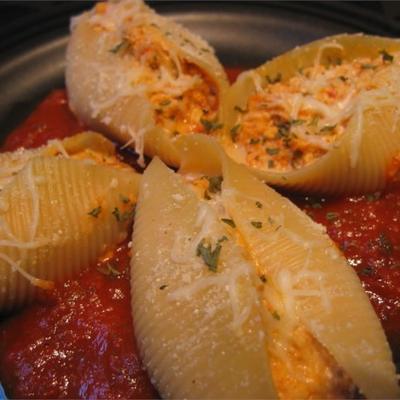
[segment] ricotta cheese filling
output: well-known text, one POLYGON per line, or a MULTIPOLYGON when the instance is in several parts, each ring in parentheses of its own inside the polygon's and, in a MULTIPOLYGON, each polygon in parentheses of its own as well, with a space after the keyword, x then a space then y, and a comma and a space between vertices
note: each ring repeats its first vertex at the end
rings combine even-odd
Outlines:
POLYGON ((388 81, 396 81, 396 75, 400 73, 400 53, 391 54, 383 50, 374 58, 357 58, 351 61, 345 61, 340 58, 329 59, 329 64, 321 64, 321 54, 328 48, 342 49, 341 45, 333 42, 321 47, 312 66, 300 70, 288 80, 283 81, 280 74, 262 77, 253 73, 253 78, 256 90, 248 99, 246 109, 236 108, 238 115, 237 123, 231 131, 232 140, 244 156, 246 164, 257 168, 284 171, 294 170, 306 166, 322 156, 336 145, 345 132, 352 117, 357 119, 352 146, 351 165, 357 161, 358 147, 363 127, 363 111, 376 105, 396 105, 398 101, 394 85, 388 85, 388 81))

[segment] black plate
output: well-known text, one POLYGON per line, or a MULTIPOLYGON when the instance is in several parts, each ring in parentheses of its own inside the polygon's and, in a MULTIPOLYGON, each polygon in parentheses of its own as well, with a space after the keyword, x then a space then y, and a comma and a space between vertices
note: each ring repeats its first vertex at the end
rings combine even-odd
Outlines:
MULTIPOLYGON (((222 63, 227 66, 253 67, 278 54, 295 46, 325 36, 343 32, 360 32, 393 35, 393 30, 383 18, 368 10, 345 3, 339 3, 245 2, 238 3, 216 2, 181 2, 159 1, 150 3, 158 12, 173 18, 204 37, 215 47, 222 63)), ((64 54, 67 41, 69 17, 92 5, 90 2, 72 2, 70 3, 28 3, 29 8, 36 7, 39 11, 10 24, 8 28, 1 30, 0 53, 4 61, 0 62, 0 140, 31 112, 35 105, 52 89, 64 87, 64 54)), ((23 4, 16 2, 13 7, 19 7, 23 13, 23 4)), ((4 5, 0 5, 0 13, 6 9, 4 5)))
MULTIPOLYGON (((203 2, 154 1, 149 3, 159 12, 174 19, 205 38, 214 46, 221 61, 226 66, 255 67, 274 56, 298 45, 329 35, 346 32, 361 32, 391 36, 399 32, 399 28, 392 22, 373 12, 370 5, 367 10, 362 6, 341 2, 315 2, 311 3, 285 2, 203 2)), ((28 115, 42 98, 53 89, 64 87, 64 54, 68 36, 68 22, 70 17, 91 6, 93 2, 77 2, 23 3, 0 3, 0 14, 8 16, 6 7, 12 7, 11 17, 17 12, 25 13, 30 10, 30 15, 8 24, 6 28, 0 28, 0 95, 0 140, 28 115)), ((0 400, 3 395, 0 389, 0 400)))

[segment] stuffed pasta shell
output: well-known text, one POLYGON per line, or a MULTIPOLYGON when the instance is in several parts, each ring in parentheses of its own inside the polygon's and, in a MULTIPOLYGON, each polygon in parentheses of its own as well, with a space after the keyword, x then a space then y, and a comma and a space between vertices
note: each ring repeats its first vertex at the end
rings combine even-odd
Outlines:
POLYGON ((223 175, 196 179, 190 183, 167 168, 158 159, 154 159, 144 174, 140 186, 134 225, 132 263, 131 267, 132 309, 137 341, 146 367, 160 394, 166 398, 352 398, 362 395, 373 398, 394 398, 400 394, 389 347, 382 329, 356 274, 320 226, 313 222, 294 205, 258 180, 244 167, 223 156, 221 151, 223 175))
POLYGON ((215 133, 220 127, 220 105, 227 88, 225 72, 214 55, 214 50, 202 39, 176 23, 155 13, 140 0, 124 0, 117 2, 99 3, 90 11, 74 19, 71 26, 72 30, 67 52, 66 80, 71 109, 87 124, 94 129, 110 134, 124 145, 134 147, 143 163, 143 153, 152 156, 157 154, 169 164, 179 165, 179 155, 174 146, 174 142, 179 136, 194 133, 215 133))
POLYGON ((133 211, 136 198, 139 175, 116 159, 113 144, 100 135, 92 133, 86 133, 57 142, 52 142, 47 146, 36 150, 4 154, 0 155, 14 170, 0 191, 0 314, 31 300, 39 288, 46 289, 51 288, 54 284, 70 277, 115 246, 127 236, 129 223, 133 220, 133 211), (94 144, 92 148, 86 147, 90 143, 94 144))
POLYGON ((224 147, 235 160, 250 167, 252 171, 269 183, 310 192, 331 194, 367 192, 382 189, 387 183, 392 160, 400 150, 400 96, 400 40, 356 34, 333 36, 299 47, 241 75, 229 92, 226 118, 228 129, 225 133, 224 147))

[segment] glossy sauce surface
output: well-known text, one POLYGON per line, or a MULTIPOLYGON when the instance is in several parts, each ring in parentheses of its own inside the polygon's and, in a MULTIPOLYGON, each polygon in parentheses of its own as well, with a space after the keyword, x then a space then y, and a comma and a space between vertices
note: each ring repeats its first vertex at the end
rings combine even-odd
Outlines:
MULTIPOLYGON (((129 247, 125 242, 114 254, 83 272, 74 280, 69 280, 52 291, 43 295, 39 302, 10 317, 3 318, 0 324, 0 379, 9 397, 72 398, 142 398, 158 396, 141 366, 134 339, 130 307, 129 266, 129 247)), ((331 237, 344 252, 350 263, 356 270, 384 327, 396 359, 400 359, 400 187, 393 187, 385 193, 331 200, 296 197, 292 199, 313 218, 326 226, 331 237)), ((27 120, 7 138, 2 150, 11 150, 20 146, 29 147, 39 146, 51 138, 68 136, 80 131, 82 127, 68 109, 65 92, 58 90, 50 94, 27 120)), ((232 80, 236 77, 240 69, 228 71, 232 80)))
POLYGON ((130 305, 129 262, 131 254, 126 241, 110 256, 83 272, 76 279, 57 286, 55 290, 43 294, 42 298, 35 304, 3 322, 0 327, 0 379, 9 397, 16 398, 154 398, 158 396, 141 364, 134 338, 133 326, 130 305))

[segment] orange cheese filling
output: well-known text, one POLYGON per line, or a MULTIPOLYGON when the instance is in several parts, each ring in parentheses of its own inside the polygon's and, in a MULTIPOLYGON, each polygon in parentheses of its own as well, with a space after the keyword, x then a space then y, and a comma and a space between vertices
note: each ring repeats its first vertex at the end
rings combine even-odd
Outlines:
POLYGON ((280 75, 262 77, 254 76, 257 91, 250 96, 245 109, 236 108, 239 116, 236 124, 231 131, 232 141, 244 151, 247 164, 256 168, 286 171, 304 167, 325 154, 343 134, 356 108, 358 97, 361 93, 384 87, 380 75, 389 68, 399 68, 399 54, 390 54, 383 50, 376 58, 359 58, 345 62, 337 58, 327 65, 318 64, 299 71, 287 81, 282 81, 280 75))
POLYGON ((216 84, 206 72, 196 65, 180 57, 169 43, 168 36, 162 32, 156 24, 146 24, 131 27, 123 36, 123 40, 110 50, 114 54, 121 57, 128 55, 133 57, 133 67, 141 69, 140 77, 131 85, 147 84, 149 99, 154 108, 154 117, 157 125, 165 129, 172 135, 192 133, 211 133, 221 127, 216 118, 219 104, 218 89, 216 84))

